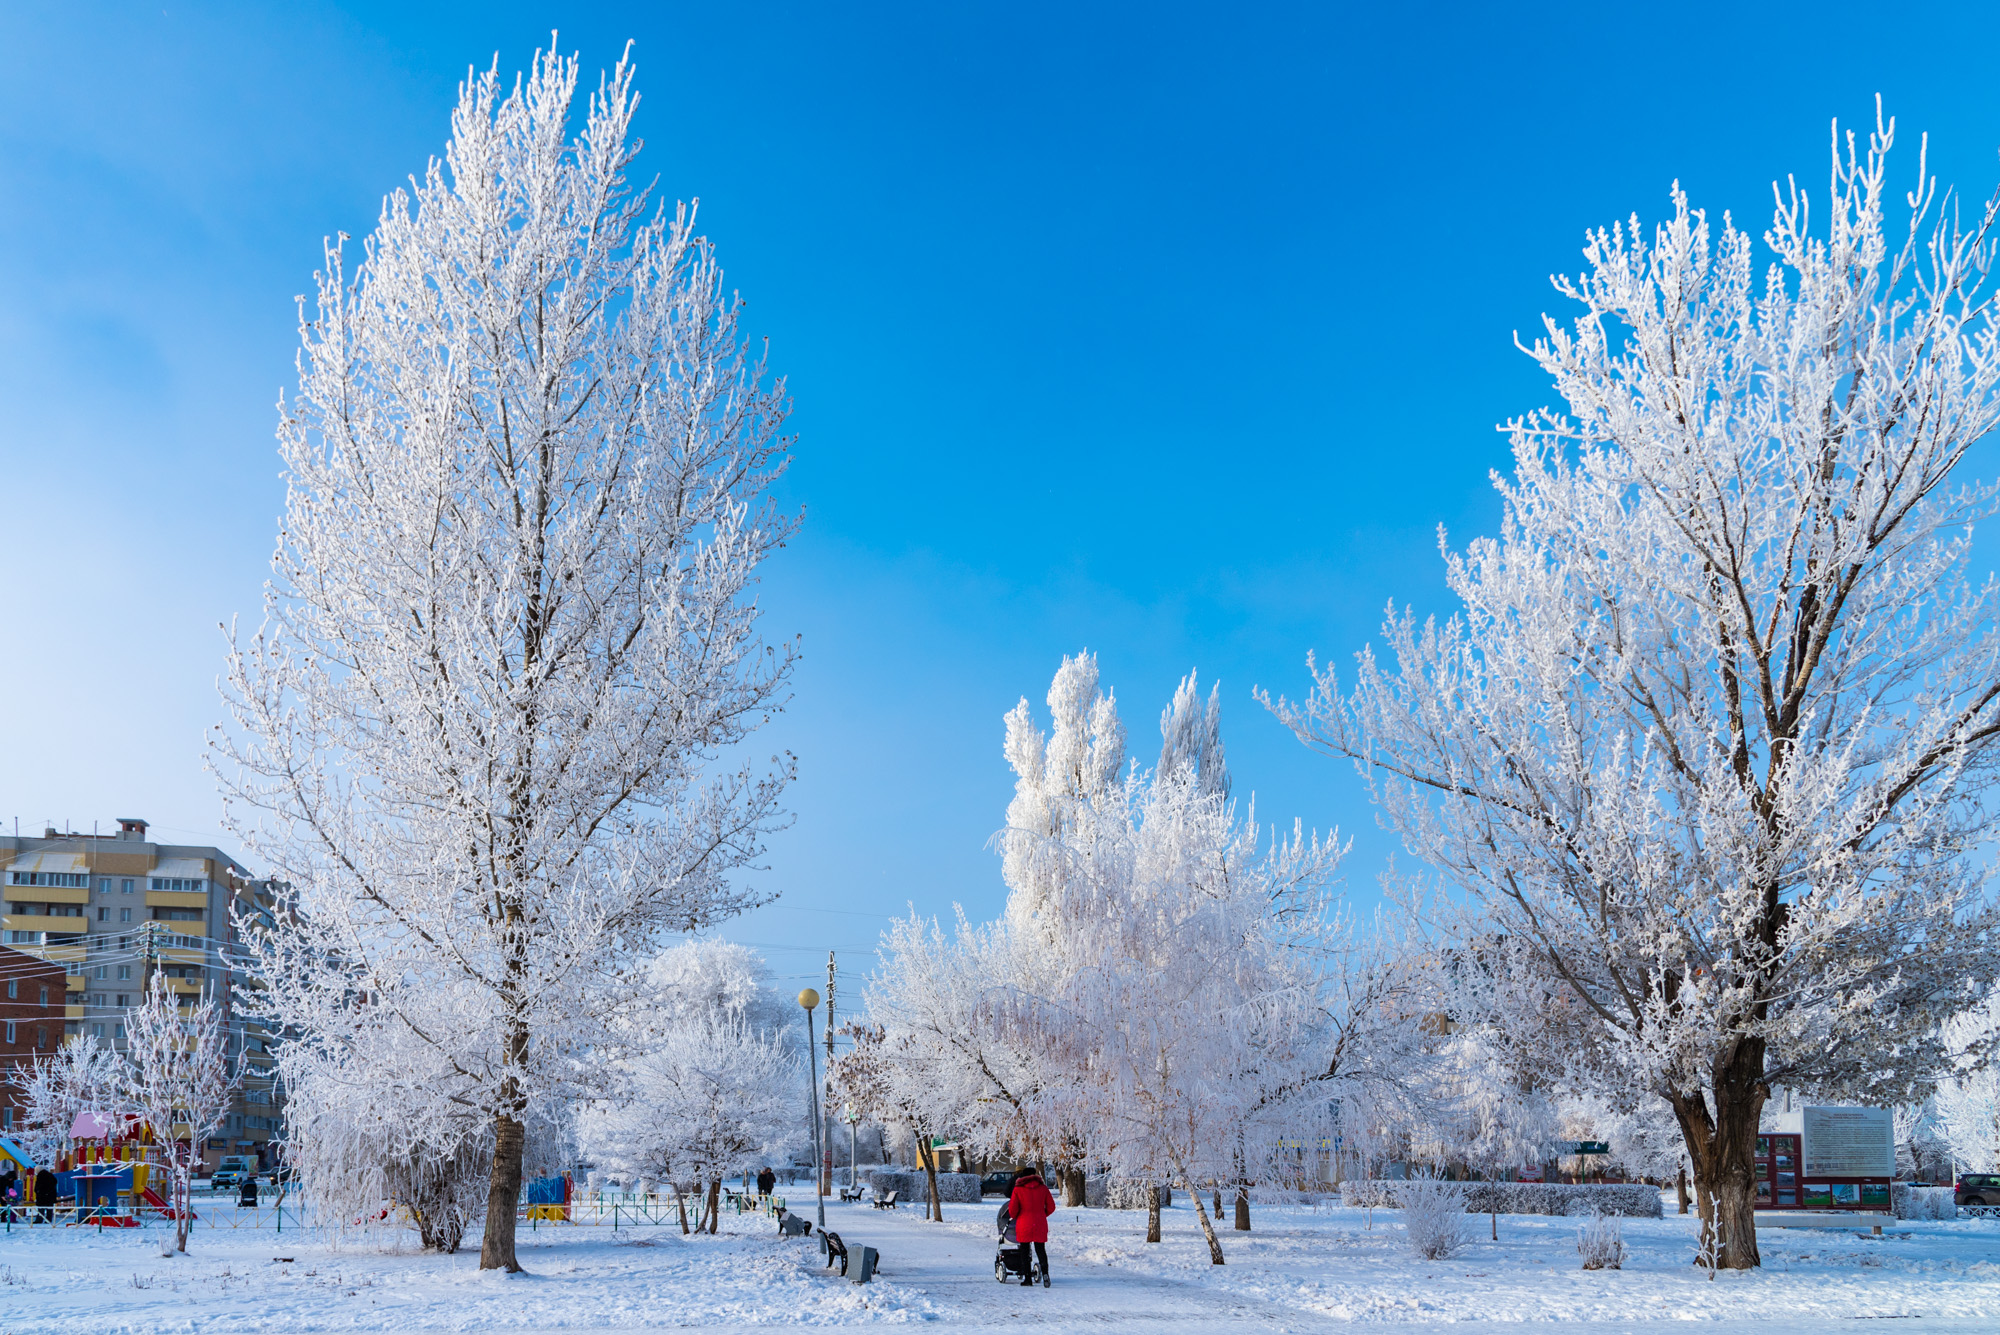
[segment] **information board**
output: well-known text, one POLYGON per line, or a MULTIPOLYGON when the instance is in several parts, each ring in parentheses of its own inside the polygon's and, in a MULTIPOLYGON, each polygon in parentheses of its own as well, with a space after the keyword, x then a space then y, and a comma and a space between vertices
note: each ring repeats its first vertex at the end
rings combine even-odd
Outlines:
POLYGON ((1805 1107, 1803 1111, 1802 1176, 1809 1178, 1892 1178, 1895 1171, 1895 1143, 1893 1113, 1888 1109, 1853 1107, 1805 1107))

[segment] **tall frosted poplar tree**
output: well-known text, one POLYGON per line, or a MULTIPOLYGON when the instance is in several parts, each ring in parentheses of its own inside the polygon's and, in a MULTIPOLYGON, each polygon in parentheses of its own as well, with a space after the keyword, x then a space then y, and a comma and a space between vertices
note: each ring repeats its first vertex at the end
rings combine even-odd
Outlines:
POLYGON ((2000 340, 1987 281, 1997 209, 1937 200, 1920 158, 1900 226, 1885 220, 1892 127, 1879 125, 1865 146, 1835 136, 1831 191, 1815 230, 1802 191, 1781 191, 1761 273, 1752 237, 1725 220, 1719 237, 1676 189, 1674 217, 1647 237, 1636 222, 1588 238, 1583 276, 1556 284, 1581 309, 1529 349, 1570 409, 1515 421, 1501 533, 1447 559, 1447 581, 1463 610, 1440 625, 1391 612, 1388 663, 1361 654, 1351 693, 1326 671, 1308 703, 1285 712, 1304 739, 1360 763, 1409 846, 1466 891, 1479 913, 1468 948, 1483 974, 1513 973, 1515 1006, 1501 1018, 1517 1052, 1550 1052, 1610 1090, 1665 1100, 1683 1133, 1706 1228, 1726 1268, 1756 1266, 1754 1140, 1772 1084, 1888 1104, 1920 1097, 1946 1066, 1939 1021, 1980 994, 2000 959, 1976 848, 1992 835, 2000 717, 2000 585, 1970 579, 1971 526, 1994 511, 1995 489, 1963 478, 1966 455, 2000 420, 2000 340))
POLYGON ((356 269, 331 245, 312 316, 302 315, 298 395, 283 407, 278 441, 290 489, 261 631, 233 642, 224 693, 234 720, 213 742, 238 829, 294 889, 274 928, 251 931, 274 1019, 310 1044, 332 1008, 354 1008, 433 1051, 441 1088, 393 1091, 415 1118, 429 1101, 476 1107, 494 1129, 481 1267, 516 1269, 514 1229, 529 1112, 571 1095, 575 1052, 591 1043, 663 933, 701 927, 753 902, 731 876, 758 857, 791 763, 717 764, 781 704, 793 658, 757 638, 753 574, 794 526, 765 497, 785 461, 783 388, 743 346, 736 304, 689 210, 666 211, 628 183, 636 99, 628 60, 600 82, 573 137, 576 61, 544 54, 508 89, 494 69, 463 84, 444 160, 388 199, 356 269))

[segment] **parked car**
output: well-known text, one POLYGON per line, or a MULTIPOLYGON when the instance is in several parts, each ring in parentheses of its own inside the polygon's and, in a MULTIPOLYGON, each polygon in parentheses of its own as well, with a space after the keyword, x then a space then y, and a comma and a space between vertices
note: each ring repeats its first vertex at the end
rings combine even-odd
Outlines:
POLYGON ((255 1176, 259 1170, 255 1156, 232 1155, 222 1157, 210 1183, 212 1189, 220 1191, 237 1188, 245 1176, 255 1176))
MULTIPOLYGON (((986 1174, 980 1180, 980 1189, 982 1197, 991 1195, 1002 1196, 1011 1196, 1018 1170, 986 1174)), ((1045 1178, 1052 1193, 1060 1195, 1060 1190, 1052 1173, 1045 1178)))
POLYGON ((2000 1207, 2000 1174, 1962 1174, 1955 1185, 1956 1202, 1959 1207, 1976 1207, 1983 1206, 2000 1207))

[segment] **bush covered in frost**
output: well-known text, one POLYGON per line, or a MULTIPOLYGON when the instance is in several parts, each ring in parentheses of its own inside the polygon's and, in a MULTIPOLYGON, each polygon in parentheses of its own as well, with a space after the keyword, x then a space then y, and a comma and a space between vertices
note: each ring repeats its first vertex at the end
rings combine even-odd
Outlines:
POLYGON ((1947 1186, 1914 1186, 1910 1184, 1899 1183, 1893 1185, 1891 1202, 1894 1215, 1897 1219, 1922 1221, 1956 1219, 1958 1210, 1954 1188, 1947 1186))
POLYGON ((1433 1177, 1419 1177, 1397 1184, 1401 1189, 1397 1194, 1408 1244, 1418 1259, 1439 1260, 1448 1258, 1471 1240, 1465 1202, 1467 1184, 1447 1181, 1433 1177))
POLYGON ((1595 1214, 1579 1228, 1577 1246, 1584 1270, 1620 1269, 1626 1253, 1626 1247, 1622 1240, 1622 1227, 1617 1216, 1595 1214))
MULTIPOLYGON (((926 1174, 921 1170, 884 1168, 863 1169, 859 1175, 872 1189, 877 1199, 893 1191, 898 1193, 900 1202, 925 1203, 929 1197, 926 1174)), ((976 1203, 981 1199, 978 1174, 938 1173, 937 1178, 940 1199, 945 1202, 976 1203)))
MULTIPOLYGON (((1101 1208, 1143 1210, 1148 1208, 1148 1183, 1140 1179, 1093 1176, 1085 1181, 1085 1205, 1089 1208, 1101 1208)), ((1171 1207, 1173 1199, 1172 1188, 1162 1183, 1160 1188, 1162 1209, 1171 1207)))
MULTIPOLYGON (((1660 1195, 1655 1188, 1642 1184, 1582 1184, 1499 1182, 1471 1182, 1458 1184, 1465 1189, 1465 1210, 1470 1213, 1495 1213, 1525 1215, 1582 1216, 1598 1215, 1657 1218, 1662 1214, 1660 1195)), ((1342 1204, 1348 1207, 1399 1208, 1401 1191, 1410 1184, 1403 1180, 1357 1179, 1342 1183, 1342 1204)))

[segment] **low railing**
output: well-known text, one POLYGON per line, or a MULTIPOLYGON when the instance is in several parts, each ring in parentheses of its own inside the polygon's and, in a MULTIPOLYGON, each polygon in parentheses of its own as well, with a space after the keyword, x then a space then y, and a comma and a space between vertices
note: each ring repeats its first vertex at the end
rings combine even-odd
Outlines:
MULTIPOLYGON (((54 1206, 14 1205, 0 1208, 0 1228, 10 1235, 15 1229, 56 1228, 125 1228, 175 1225, 175 1211, 142 1202, 138 1204, 100 1205, 59 1204, 54 1206)), ((281 1234, 286 1228, 301 1229, 309 1225, 303 1201, 288 1193, 251 1206, 226 1197, 206 1198, 196 1196, 191 1203, 191 1226, 196 1229, 273 1229, 281 1234)))

